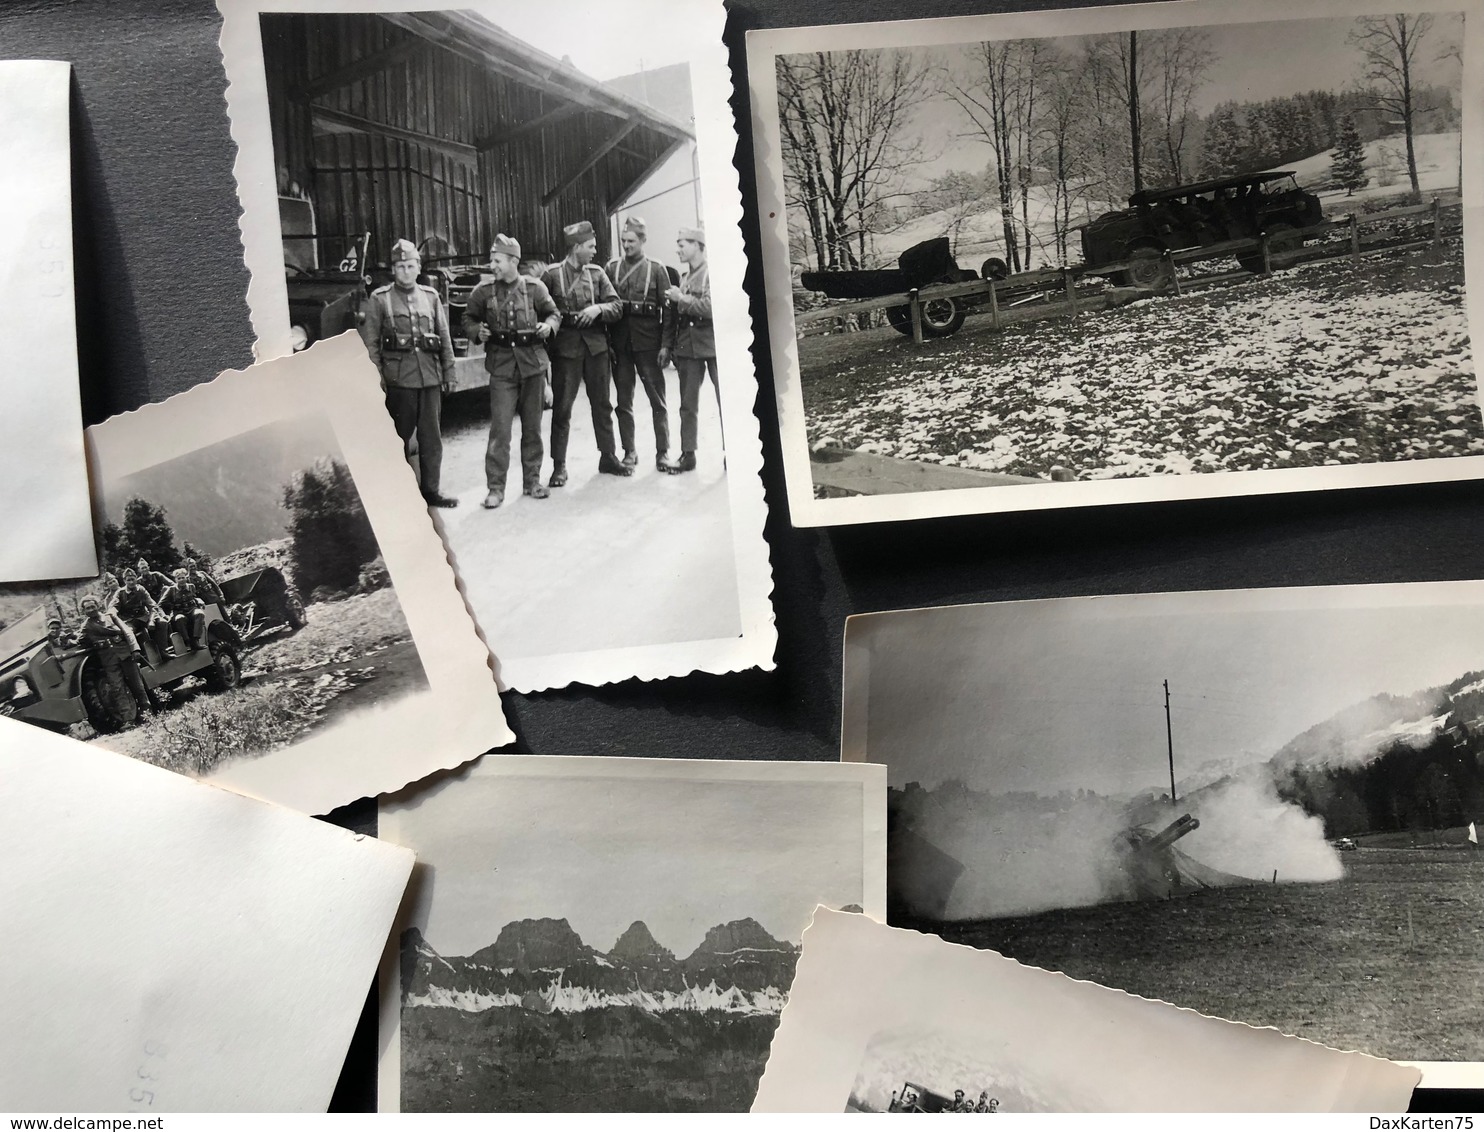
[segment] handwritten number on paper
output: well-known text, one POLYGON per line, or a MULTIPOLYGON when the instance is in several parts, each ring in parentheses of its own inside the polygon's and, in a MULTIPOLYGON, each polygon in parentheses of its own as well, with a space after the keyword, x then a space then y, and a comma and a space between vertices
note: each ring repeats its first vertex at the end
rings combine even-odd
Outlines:
MULTIPOLYGON (((153 1039, 144 1041, 142 1049, 146 1059, 136 1068, 136 1079, 148 1082, 159 1082, 161 1066, 157 1063, 164 1061, 168 1052, 165 1044, 153 1039)), ((128 1098, 137 1105, 154 1106, 156 1094, 153 1088, 136 1086, 129 1089, 128 1098)))
POLYGON ((132 1088, 129 1093, 130 1100, 148 1105, 153 1105, 155 1095, 152 1091, 139 1088, 132 1088))

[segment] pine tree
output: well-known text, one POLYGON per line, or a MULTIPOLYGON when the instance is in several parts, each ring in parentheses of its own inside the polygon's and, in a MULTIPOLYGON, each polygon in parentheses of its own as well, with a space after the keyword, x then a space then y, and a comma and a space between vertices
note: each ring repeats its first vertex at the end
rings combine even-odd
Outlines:
POLYGON ((289 510, 290 560, 294 583, 306 596, 322 585, 331 589, 347 589, 356 584, 362 566, 379 555, 379 547, 349 470, 343 463, 324 458, 297 474, 284 490, 283 505, 289 510))
POLYGON ((1241 172, 1245 143, 1242 128, 1232 107, 1225 105, 1217 108, 1207 126, 1202 143, 1201 158, 1202 175, 1209 178, 1221 177, 1241 172))
POLYGON ((1341 120, 1331 168, 1331 177, 1340 186, 1346 189, 1347 196, 1351 196, 1356 190, 1366 187, 1370 179, 1365 166, 1365 150, 1353 118, 1348 114, 1341 120))
POLYGON ((141 558, 146 559, 152 569, 168 573, 182 564, 182 557, 177 547, 175 533, 169 523, 165 508, 139 497, 133 497, 127 502, 123 512, 122 535, 118 546, 125 564, 131 564, 141 558))

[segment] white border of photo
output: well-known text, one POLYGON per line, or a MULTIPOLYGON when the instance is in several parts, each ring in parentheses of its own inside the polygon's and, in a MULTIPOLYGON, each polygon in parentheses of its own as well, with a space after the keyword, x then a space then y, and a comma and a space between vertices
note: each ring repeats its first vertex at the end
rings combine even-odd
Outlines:
MULTIPOLYGON (((1356 16, 1400 12, 1465 12, 1462 81, 1463 206, 1466 276, 1472 285, 1484 264, 1484 153, 1479 106, 1484 104, 1484 5, 1477 0, 1439 0, 1435 3, 1334 0, 1186 0, 1178 4, 1160 3, 1006 14, 759 30, 747 32, 747 62, 767 313, 785 478, 792 523, 805 527, 1127 503, 1255 495, 1460 480, 1484 477, 1484 455, 1367 464, 961 488, 815 499, 795 326, 776 84, 776 57, 801 51, 898 48, 1160 28, 1356 16)), ((1472 327, 1484 325, 1484 285, 1470 287, 1466 300, 1472 327)))

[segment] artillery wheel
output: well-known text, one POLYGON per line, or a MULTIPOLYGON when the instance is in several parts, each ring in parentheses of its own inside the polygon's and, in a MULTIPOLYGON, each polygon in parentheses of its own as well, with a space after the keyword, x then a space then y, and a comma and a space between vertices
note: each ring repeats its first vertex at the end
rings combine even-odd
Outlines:
POLYGON ((892 328, 907 336, 911 336, 912 330, 910 308, 906 306, 886 308, 886 316, 892 328))
MULTIPOLYGON (((960 303, 950 298, 931 299, 922 305, 922 327, 924 336, 937 338, 950 336, 961 327, 966 316, 966 312, 960 303)), ((911 334, 911 321, 909 312, 907 333, 911 334)))
POLYGON ((220 635, 211 640, 208 647, 211 655, 212 664, 201 673, 208 688, 214 692, 223 692, 235 687, 239 684, 241 677, 241 660, 236 646, 220 635))
POLYGON ((1127 250, 1124 255, 1129 267, 1123 274, 1125 284, 1134 287, 1159 292, 1166 290, 1171 284, 1173 277, 1173 268, 1170 262, 1165 258, 1161 249, 1148 245, 1141 245, 1127 250))
POLYGON ((980 271, 980 277, 984 280, 1004 280, 1010 275, 1009 268, 1005 260, 998 257, 989 257, 983 261, 980 271))
POLYGON ((110 688, 100 668, 91 664, 83 674, 80 687, 81 698, 90 724, 98 734, 113 734, 122 730, 137 718, 138 708, 127 689, 110 688))
POLYGON ((283 604, 285 619, 291 630, 296 631, 307 624, 307 612, 301 596, 296 589, 290 587, 285 591, 283 604))

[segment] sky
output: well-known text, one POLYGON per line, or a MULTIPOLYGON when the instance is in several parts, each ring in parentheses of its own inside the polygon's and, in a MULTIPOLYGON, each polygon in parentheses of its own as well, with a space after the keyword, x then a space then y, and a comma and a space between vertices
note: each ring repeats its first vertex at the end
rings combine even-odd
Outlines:
POLYGON ((992 604, 873 617, 862 622, 866 643, 847 646, 847 672, 859 669, 861 649, 869 648, 869 709, 865 758, 887 764, 893 786, 916 780, 929 787, 952 777, 988 792, 1088 789, 1109 795, 1168 784, 1163 681, 1169 679, 1176 772, 1181 780, 1209 762, 1262 762, 1298 733, 1379 692, 1407 694, 1484 667, 1484 586, 1474 585, 1466 602, 1456 592, 1440 604, 1405 604, 1396 587, 1364 587, 1330 591, 1233 591, 1226 594, 1164 595, 992 604), (1357 595, 1366 603, 1353 609, 1334 606, 1357 595))
POLYGON ((535 5, 504 2, 471 3, 465 6, 513 35, 556 58, 570 57, 575 66, 590 77, 603 80, 688 60, 696 51, 694 21, 677 20, 673 14, 694 0, 627 0, 622 4, 595 3, 591 0, 543 0, 535 5))
POLYGON ((751 916, 776 938, 798 942, 817 902, 838 906, 863 903, 861 788, 855 783, 724 781, 608 775, 557 778, 491 773, 488 758, 465 775, 448 781, 394 818, 397 842, 412 848, 432 872, 415 916, 428 942, 443 955, 466 955, 494 942, 505 923, 525 918, 565 918, 587 944, 605 952, 634 920, 643 920, 659 943, 683 958, 718 924, 751 916))
MULTIPOLYGON (((1352 87, 1361 74, 1361 55, 1345 41, 1354 24, 1349 18, 1302 20, 1212 26, 1206 29, 1216 58, 1193 106, 1203 116, 1223 102, 1257 100, 1317 89, 1342 90, 1352 87)), ((921 137, 926 158, 914 173, 923 184, 951 169, 983 170, 992 158, 988 143, 974 136, 972 124, 952 101, 941 97, 925 101, 913 121, 913 133, 921 137)), ((1437 49, 1460 36, 1462 17, 1439 14, 1421 50, 1419 82, 1458 85, 1461 71, 1457 62, 1436 60, 1437 49)), ((921 57, 945 66, 959 58, 958 48, 920 49, 921 57)), ((1080 36, 1055 41, 1071 50, 1081 43, 1080 36)))

